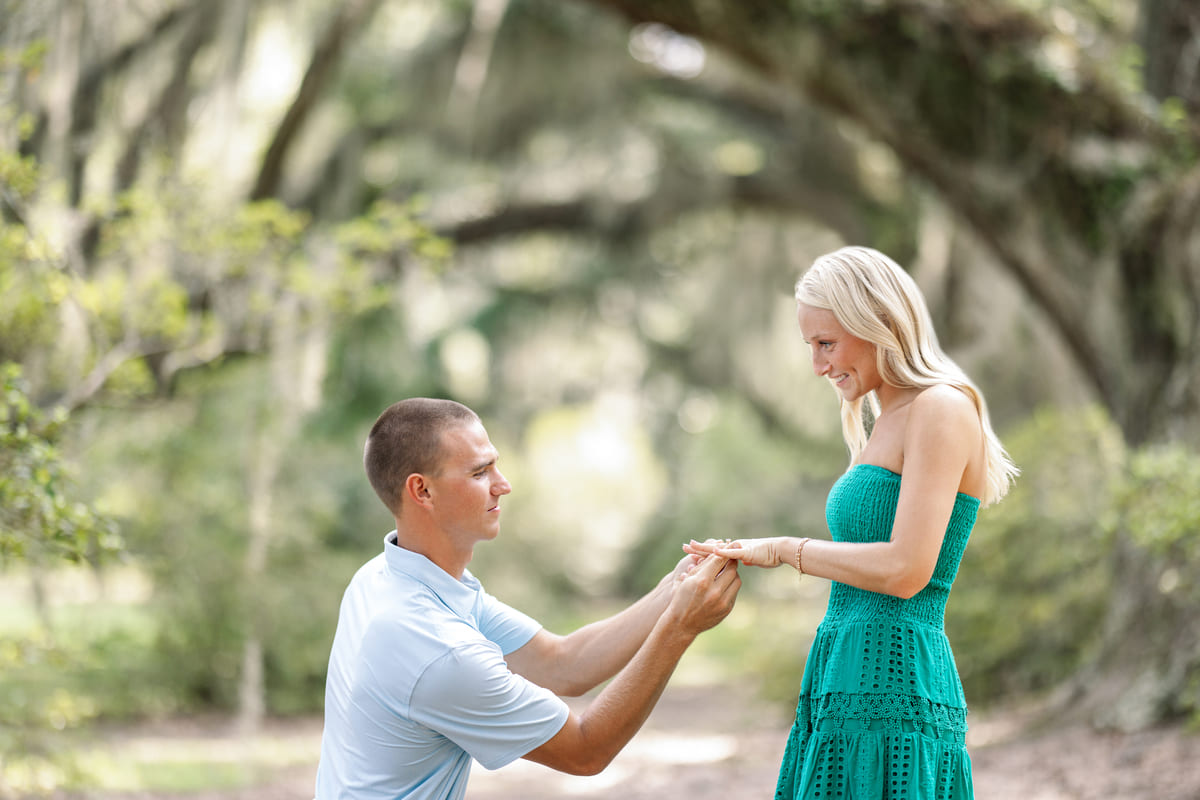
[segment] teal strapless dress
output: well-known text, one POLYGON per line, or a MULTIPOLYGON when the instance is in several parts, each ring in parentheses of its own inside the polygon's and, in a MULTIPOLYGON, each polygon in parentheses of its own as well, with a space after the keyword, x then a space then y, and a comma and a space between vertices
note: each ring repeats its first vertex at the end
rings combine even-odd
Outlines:
MULTIPOLYGON (((785 749, 775 800, 960 800, 973 797, 971 766, 965 743, 967 707, 954 658, 944 631, 944 608, 980 505, 978 499, 959 492, 930 583, 915 596, 906 600, 833 582, 826 614, 818 629, 806 663, 795 720, 785 749)), ((877 465, 855 465, 831 488, 826 507, 827 524, 835 541, 874 542, 889 540, 899 495, 900 476, 877 465)))

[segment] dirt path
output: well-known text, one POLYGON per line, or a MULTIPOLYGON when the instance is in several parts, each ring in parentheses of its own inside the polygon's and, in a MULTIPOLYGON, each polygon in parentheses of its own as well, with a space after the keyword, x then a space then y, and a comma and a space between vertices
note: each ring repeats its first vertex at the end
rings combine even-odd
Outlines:
MULTIPOLYGON (((732 800, 773 798, 776 774, 792 716, 758 702, 719 695, 711 690, 671 689, 638 736, 602 775, 589 778, 571 778, 522 760, 494 773, 476 768, 468 794, 469 800, 557 800, 561 798, 640 800, 732 800)), ((1079 726, 1022 736, 1022 718, 1014 713, 988 716, 973 715, 968 744, 971 748, 977 800, 1200 800, 1200 737, 1173 728, 1130 735, 1101 734, 1079 726)))
MULTIPOLYGON (((638 736, 601 775, 585 778, 565 776, 522 759, 494 773, 475 766, 467 794, 468 800, 672 800, 677 797, 692 800, 770 800, 790 717, 781 709, 724 691, 689 687, 671 687, 638 736)), ((977 800, 1200 800, 1200 737, 1175 728, 1129 735, 1101 734, 1076 726, 1023 736, 1019 716, 972 714, 970 738, 977 800)), ((274 771, 253 788, 182 794, 146 793, 93 793, 58 797, 66 800, 310 800, 321 726, 319 719, 273 723, 263 737, 277 743, 287 739, 293 752, 314 754, 302 763, 274 771)), ((236 751, 239 745, 218 723, 190 724, 126 732, 125 746, 169 746, 172 736, 194 750, 200 740, 236 751)), ((119 734, 111 747, 122 749, 119 734)))

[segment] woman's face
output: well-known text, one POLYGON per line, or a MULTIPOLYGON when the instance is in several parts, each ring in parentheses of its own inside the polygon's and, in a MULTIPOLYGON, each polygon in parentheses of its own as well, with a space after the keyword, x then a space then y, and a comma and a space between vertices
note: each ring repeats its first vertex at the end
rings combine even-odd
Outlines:
POLYGON ((879 388, 882 383, 877 367, 875 346, 851 334, 843 328, 832 311, 798 303, 798 319, 803 339, 810 347, 814 372, 819 376, 827 377, 844 400, 853 401, 879 388))

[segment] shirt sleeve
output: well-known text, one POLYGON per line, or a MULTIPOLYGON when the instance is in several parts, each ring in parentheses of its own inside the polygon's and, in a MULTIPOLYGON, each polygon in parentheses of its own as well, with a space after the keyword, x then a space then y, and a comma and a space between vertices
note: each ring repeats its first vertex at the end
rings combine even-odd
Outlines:
POLYGON ((511 653, 528 643, 542 627, 536 620, 498 600, 485 592, 481 592, 479 603, 476 610, 476 622, 481 633, 489 640, 497 644, 504 654, 511 653))
POLYGON ((413 693, 412 718, 452 740, 487 769, 497 769, 535 749, 554 737, 567 721, 569 709, 561 698, 513 673, 508 668, 498 647, 486 642, 471 642, 454 647, 429 665, 419 679, 413 693))

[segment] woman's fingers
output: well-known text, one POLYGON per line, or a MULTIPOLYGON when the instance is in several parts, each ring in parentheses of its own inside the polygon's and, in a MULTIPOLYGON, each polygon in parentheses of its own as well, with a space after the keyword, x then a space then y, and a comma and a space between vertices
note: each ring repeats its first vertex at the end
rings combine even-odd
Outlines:
POLYGON ((717 556, 738 561, 750 566, 776 566, 770 557, 769 540, 761 539, 739 540, 725 540, 718 544, 713 545, 711 549, 705 551, 717 556))

